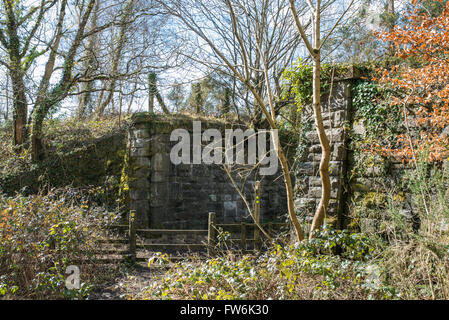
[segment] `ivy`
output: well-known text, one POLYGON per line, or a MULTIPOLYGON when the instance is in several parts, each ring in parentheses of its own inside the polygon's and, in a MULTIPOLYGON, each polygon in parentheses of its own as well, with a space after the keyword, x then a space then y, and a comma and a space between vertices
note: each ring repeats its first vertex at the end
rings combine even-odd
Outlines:
MULTIPOLYGON (((293 97, 298 108, 298 112, 301 111, 304 106, 312 103, 313 89, 313 66, 309 63, 299 58, 299 59, 293 62, 292 66, 284 71, 282 77, 283 89, 282 98, 284 101, 293 97)), ((339 64, 321 63, 320 80, 320 87, 322 94, 328 93, 330 89, 333 80, 347 73, 349 65, 345 64, 339 64)))
POLYGON ((353 97, 353 107, 356 113, 355 120, 363 121, 366 126, 368 136, 377 137, 381 134, 381 136, 390 140, 389 138, 398 134, 401 126, 402 117, 401 116, 401 111, 398 106, 391 106, 390 103, 392 95, 391 89, 384 87, 375 82, 363 79, 355 82, 352 87, 353 97))

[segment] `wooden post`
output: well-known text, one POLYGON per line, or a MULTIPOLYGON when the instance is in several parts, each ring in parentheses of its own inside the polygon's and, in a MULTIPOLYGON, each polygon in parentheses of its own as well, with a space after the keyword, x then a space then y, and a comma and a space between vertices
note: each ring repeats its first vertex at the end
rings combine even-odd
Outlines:
POLYGON ((271 236, 273 236, 273 224, 274 223, 270 222, 268 224, 268 234, 271 236))
POLYGON ((242 253, 245 254, 246 254, 246 225, 243 221, 241 224, 241 237, 240 242, 241 240, 241 245, 242 253))
POLYGON ((255 225, 254 223, 255 228, 254 229, 254 249, 256 250, 260 250, 261 245, 260 240, 260 232, 259 228, 256 224, 260 224, 260 181, 256 181, 255 184, 255 196, 254 213, 255 225))
POLYGON ((216 255, 215 249, 217 237, 216 226, 216 216, 215 212, 209 212, 208 225, 208 253, 209 257, 212 257, 216 255))
POLYGON ((135 214, 135 210, 131 210, 129 216, 129 251, 130 257, 134 263, 135 259, 136 261, 136 233, 135 214))

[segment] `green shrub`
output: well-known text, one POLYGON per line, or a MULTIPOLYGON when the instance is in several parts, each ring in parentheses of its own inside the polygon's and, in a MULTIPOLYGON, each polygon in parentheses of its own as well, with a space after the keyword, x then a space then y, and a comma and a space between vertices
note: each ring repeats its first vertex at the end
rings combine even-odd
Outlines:
POLYGON ((381 289, 380 278, 375 278, 376 284, 371 286, 373 272, 370 272, 372 248, 368 239, 362 235, 326 229, 319 233, 314 241, 285 246, 276 245, 258 257, 250 256, 236 256, 231 254, 204 261, 180 262, 172 268, 160 279, 155 280, 151 285, 138 295, 128 298, 149 299, 327 299, 356 299, 374 297, 378 296, 381 289), (333 254, 332 249, 337 246, 341 247, 342 255, 333 254))

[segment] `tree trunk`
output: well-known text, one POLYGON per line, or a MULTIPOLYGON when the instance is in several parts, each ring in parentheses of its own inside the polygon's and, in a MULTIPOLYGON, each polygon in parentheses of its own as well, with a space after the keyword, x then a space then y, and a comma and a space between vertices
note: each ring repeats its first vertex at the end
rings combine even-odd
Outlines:
POLYGON ((156 75, 154 72, 150 72, 148 75, 148 87, 149 85, 148 94, 148 112, 150 113, 154 113, 154 101, 156 86, 156 75))
POLYGON ((15 14, 13 2, 5 2, 6 19, 7 25, 6 31, 8 35, 9 41, 7 49, 9 53, 10 66, 10 70, 9 72, 11 79, 13 95, 13 141, 14 145, 21 145, 26 142, 28 136, 27 131, 27 117, 28 109, 24 79, 24 73, 22 65, 20 47, 20 39, 18 35, 18 25, 15 14))
POLYGON ((25 91, 25 87, 23 79, 21 74, 17 72, 13 71, 10 74, 11 78, 13 94, 13 141, 14 145, 21 145, 26 142, 28 137, 27 124, 27 118, 28 108, 26 96, 25 91))
POLYGON ((315 56, 313 62, 313 106, 316 129, 317 131, 321 147, 322 153, 319 170, 321 179, 322 188, 321 199, 315 213, 310 231, 310 238, 313 238, 313 231, 318 230, 322 225, 325 218, 330 197, 330 181, 329 172, 330 150, 330 145, 324 127, 323 123, 320 99, 321 98, 320 85, 320 53, 318 52, 315 56))
POLYGON ((156 98, 160 107, 161 107, 164 113, 168 114, 170 113, 166 105, 165 104, 163 99, 159 92, 158 88, 157 87, 157 76, 155 72, 151 72, 148 74, 149 96, 149 102, 148 109, 150 113, 154 113, 154 98, 156 98))
POLYGON ((295 230, 298 242, 304 240, 304 233, 302 229, 301 225, 296 215, 294 205, 294 199, 293 188, 288 164, 282 149, 281 147, 278 147, 278 157, 280 161, 285 183, 287 196, 288 213, 291 221, 295 230))
POLYGON ((96 117, 98 118, 103 116, 104 111, 111 101, 112 101, 113 97, 118 76, 118 70, 120 61, 122 54, 123 48, 126 42, 129 19, 131 15, 134 4, 134 0, 129 0, 124 8, 124 12, 120 21, 121 26, 120 28, 119 37, 116 48, 112 55, 113 55, 112 63, 111 78, 108 90, 108 94, 106 98, 99 107, 96 111, 96 117))
POLYGON ((388 0, 388 13, 393 15, 394 13, 395 15, 395 11, 394 0, 388 0))
MULTIPOLYGON (((92 104, 92 92, 94 88, 94 80, 89 80, 91 81, 82 82, 81 87, 81 94, 79 98, 79 103, 77 112, 77 116, 79 119, 84 118, 85 114, 93 109, 92 104)), ((84 67, 85 71, 85 75, 88 79, 92 75, 96 61, 96 57, 95 54, 97 50, 98 40, 97 34, 95 33, 90 36, 88 40, 87 51, 85 58, 84 67)), ((100 0, 95 0, 97 1, 92 16, 90 30, 94 30, 97 26, 97 22, 98 12, 100 8, 100 0)))
MULTIPOLYGON (((67 95, 69 91, 75 83, 73 80, 73 69, 75 65, 74 61, 76 53, 82 42, 86 25, 88 21, 96 0, 90 0, 86 9, 80 22, 74 39, 71 44, 63 64, 63 72, 58 84, 48 91, 49 77, 45 75, 53 72, 55 52, 56 52, 56 47, 52 52, 47 62, 44 76, 40 85, 39 93, 33 113, 31 125, 32 159, 35 161, 40 159, 42 148, 42 131, 43 122, 50 108, 64 99, 67 95)), ((61 7, 61 15, 65 14, 65 8, 61 7)), ((60 17, 61 22, 64 16, 60 17)), ((59 39, 55 41, 59 44, 59 39)), ((64 6, 67 2, 63 1, 64 6)))

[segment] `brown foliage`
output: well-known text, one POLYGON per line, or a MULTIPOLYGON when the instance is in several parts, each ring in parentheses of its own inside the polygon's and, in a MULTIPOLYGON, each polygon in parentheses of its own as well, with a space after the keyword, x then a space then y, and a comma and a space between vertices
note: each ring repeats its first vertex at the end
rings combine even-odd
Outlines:
POLYGON ((432 162, 444 160, 449 155, 448 140, 441 132, 445 127, 449 126, 449 3, 440 15, 434 18, 421 10, 422 2, 414 0, 412 10, 405 17, 406 23, 402 26, 395 26, 394 30, 378 33, 378 37, 384 41, 390 43, 395 49, 395 56, 401 59, 401 63, 389 69, 381 70, 380 82, 395 89, 397 94, 391 99, 391 106, 399 106, 403 107, 404 122, 407 128, 407 134, 398 136, 397 144, 393 146, 379 147, 383 154, 401 158, 405 161, 415 159, 418 153, 423 152, 427 153, 427 160, 432 162), (412 136, 410 126, 419 128, 419 133, 412 136))

